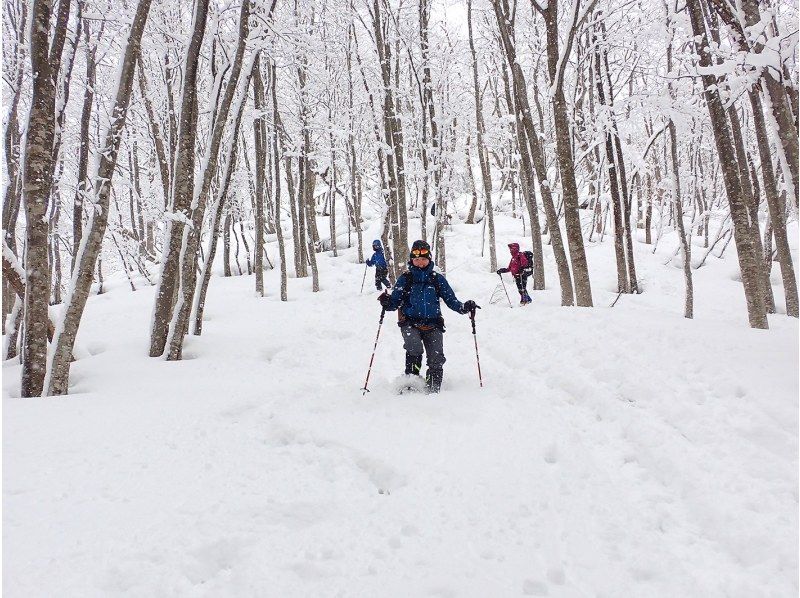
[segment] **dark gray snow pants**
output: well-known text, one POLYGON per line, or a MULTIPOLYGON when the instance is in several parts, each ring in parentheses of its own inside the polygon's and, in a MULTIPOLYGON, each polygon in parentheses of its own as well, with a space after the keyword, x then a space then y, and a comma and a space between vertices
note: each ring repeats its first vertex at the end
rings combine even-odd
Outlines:
POLYGON ((443 331, 437 327, 424 331, 419 329, 412 325, 404 325, 400 327, 404 342, 404 348, 409 355, 420 356, 423 354, 423 348, 427 358, 427 365, 429 370, 441 370, 446 360, 443 350, 443 331))

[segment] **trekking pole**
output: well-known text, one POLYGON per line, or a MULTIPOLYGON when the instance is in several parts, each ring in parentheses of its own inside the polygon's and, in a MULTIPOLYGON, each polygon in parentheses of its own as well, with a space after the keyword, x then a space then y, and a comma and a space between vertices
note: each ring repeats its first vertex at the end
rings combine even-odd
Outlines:
POLYGON ((365 263, 365 268, 363 278, 362 277, 362 282, 360 294, 363 294, 363 289, 367 271, 368 267, 365 263))
POLYGON ((498 276, 499 276, 509 304, 510 308, 514 309, 513 308, 513 306, 511 302, 503 279, 502 274, 498 274, 498 276))
POLYGON ((375 354, 377 347, 379 337, 381 328, 383 322, 386 309, 384 307, 381 312, 378 329, 371 358, 370 361, 366 378, 365 385, 362 390, 363 390, 362 396, 365 396, 369 391, 367 387, 375 354))
POLYGON ((480 387, 483 387, 482 381, 482 377, 480 365, 478 348, 476 331, 475 316, 475 311, 474 309, 470 312, 470 316, 472 327, 472 332, 474 340, 475 347, 476 353, 477 366, 479 378, 480 387))

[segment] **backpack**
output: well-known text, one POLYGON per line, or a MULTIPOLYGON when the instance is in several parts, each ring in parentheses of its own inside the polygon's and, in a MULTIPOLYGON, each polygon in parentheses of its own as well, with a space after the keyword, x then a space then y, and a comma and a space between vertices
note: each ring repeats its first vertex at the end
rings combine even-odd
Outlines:
POLYGON ((534 259, 532 251, 524 251, 523 253, 528 263, 523 267, 523 271, 529 274, 533 272, 533 267, 534 259))

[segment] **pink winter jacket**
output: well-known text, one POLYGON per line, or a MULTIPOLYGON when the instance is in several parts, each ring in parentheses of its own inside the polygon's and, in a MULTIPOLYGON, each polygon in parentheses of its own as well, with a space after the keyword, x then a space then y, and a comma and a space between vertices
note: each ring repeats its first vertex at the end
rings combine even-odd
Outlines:
POLYGON ((508 268, 509 272, 514 276, 518 276, 527 265, 527 259, 523 252, 519 252, 519 243, 510 243, 508 246, 512 256, 508 268))

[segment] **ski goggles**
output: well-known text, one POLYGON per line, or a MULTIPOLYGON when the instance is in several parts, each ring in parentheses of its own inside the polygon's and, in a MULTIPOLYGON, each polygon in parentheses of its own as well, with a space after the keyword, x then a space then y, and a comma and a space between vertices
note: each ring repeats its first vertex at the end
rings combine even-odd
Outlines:
POLYGON ((423 257, 426 258, 430 258, 430 252, 428 249, 422 248, 420 249, 413 249, 411 250, 411 254, 413 258, 423 257))

